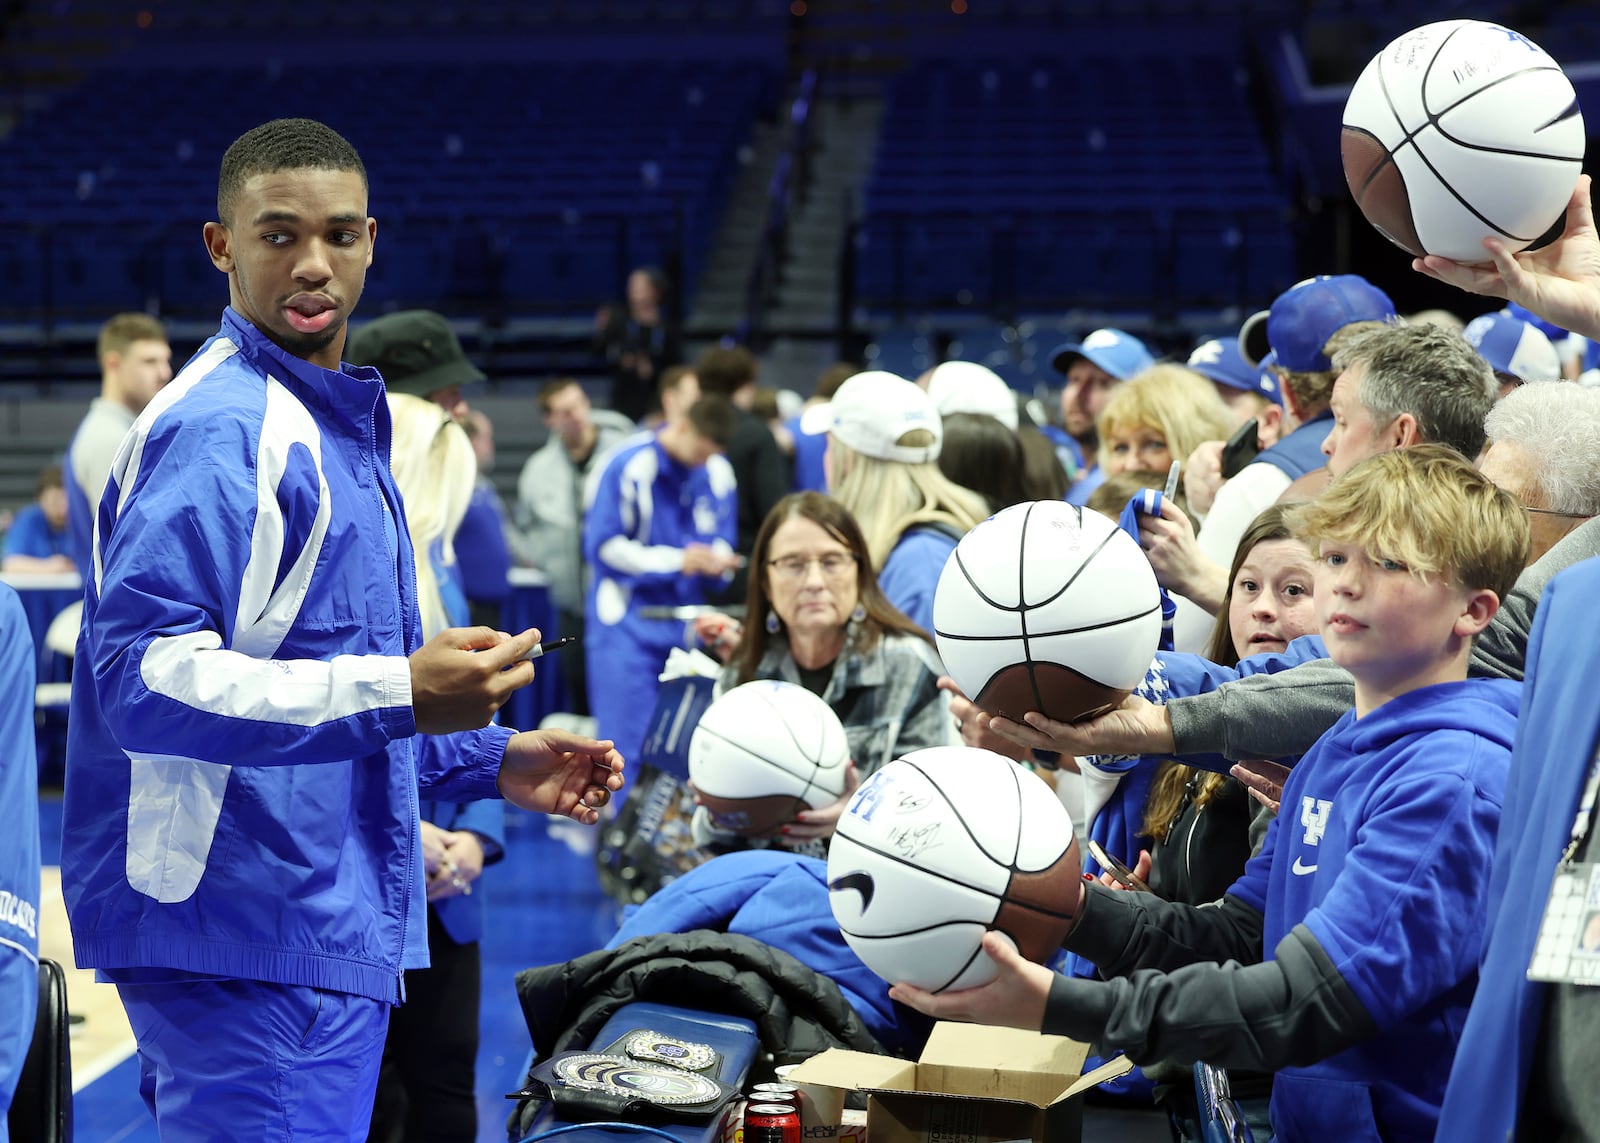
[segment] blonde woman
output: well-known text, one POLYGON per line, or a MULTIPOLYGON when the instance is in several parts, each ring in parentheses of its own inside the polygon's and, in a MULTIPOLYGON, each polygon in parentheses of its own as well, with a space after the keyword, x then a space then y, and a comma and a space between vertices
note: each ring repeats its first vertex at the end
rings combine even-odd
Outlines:
MULTIPOLYGON (((479 940, 483 926, 483 898, 472 890, 485 865, 503 857, 503 804, 493 799, 458 805, 422 799, 420 806, 431 968, 405 972, 406 1004, 392 1012, 373 1116, 373 1138, 476 1138, 475 1074, 480 986, 479 940)), ((388 402, 393 426, 390 465, 403 501, 405 524, 415 555, 418 600, 425 639, 448 627, 468 626, 467 603, 451 543, 471 498, 478 471, 469 437, 441 406, 416 396, 390 392, 388 402)))
POLYGON ((1174 461, 1184 463, 1202 442, 1226 439, 1234 429, 1233 417, 1210 380, 1183 365, 1159 364, 1146 369, 1115 390, 1097 419, 1100 465, 1108 475, 1137 470, 1165 472, 1174 461))
POLYGON ((865 372, 846 380, 829 404, 813 410, 807 416, 829 434, 825 464, 829 492, 860 524, 881 589, 889 602, 927 632, 933 629, 932 605, 935 587, 947 558, 962 535, 990 514, 984 496, 950 481, 936 465, 942 443, 942 419, 928 394, 914 383, 885 372, 865 372))

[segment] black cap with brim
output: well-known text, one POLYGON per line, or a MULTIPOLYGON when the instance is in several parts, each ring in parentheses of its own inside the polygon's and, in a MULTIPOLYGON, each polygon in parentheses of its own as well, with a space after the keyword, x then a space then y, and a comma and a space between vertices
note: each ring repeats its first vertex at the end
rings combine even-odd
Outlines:
POLYGON ((351 332, 344 355, 350 364, 376 367, 382 375, 389 392, 426 397, 450 387, 486 380, 486 375, 468 360, 456 335, 443 315, 427 310, 410 310, 384 315, 351 332))

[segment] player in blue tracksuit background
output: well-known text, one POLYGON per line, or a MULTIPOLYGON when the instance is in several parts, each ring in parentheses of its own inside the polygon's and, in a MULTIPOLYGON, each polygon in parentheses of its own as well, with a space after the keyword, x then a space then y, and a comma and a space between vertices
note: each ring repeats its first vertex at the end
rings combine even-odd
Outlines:
POLYGON ((403 999, 402 972, 428 963, 417 790, 458 801, 503 796, 526 809, 567 814, 590 825, 621 780, 621 760, 601 741, 550 731, 519 734, 485 724, 512 692, 532 679, 537 630, 506 637, 486 628, 448 630, 423 645, 404 510, 388 467, 390 422, 378 372, 340 366, 347 317, 359 298, 376 239, 363 164, 345 139, 318 122, 279 119, 241 135, 224 157, 218 188, 219 219, 203 228, 209 254, 230 285, 221 329, 141 413, 116 453, 99 507, 74 674, 63 813, 62 880, 77 962, 116 984, 137 1040, 142 1092, 165 1143, 274 1138, 365 1139, 389 1008, 403 999))
POLYGON ((35 650, 25 612, 14 590, 0 584, 0 677, 7 681, 0 689, 0 807, 4 807, 5 827, 0 833, 0 1013, 5 1013, 0 1022, 0 1143, 8 1140, 7 1114, 32 1037, 39 988, 38 963, 38 912, 40 892, 40 842, 34 745, 34 710, 35 650))
POLYGON ((644 616, 641 609, 706 603, 710 590, 740 565, 736 552, 736 485, 731 467, 721 454, 733 432, 733 410, 724 396, 703 395, 652 434, 637 436, 619 444, 591 489, 583 529, 583 554, 593 572, 586 600, 584 651, 591 706, 599 730, 627 758, 636 758, 656 700, 659 673, 671 649, 685 645, 686 620, 644 616))
POLYGON ((1000 978, 983 988, 935 996, 896 984, 890 994, 932 1015, 1034 1027, 1123 1050, 1137 1063, 1164 1060, 1277 1071, 1270 1113, 1278 1141, 1431 1139, 1474 987, 1488 904, 1488 882, 1515 724, 1519 686, 1504 681, 1466 679, 1471 646, 1517 578, 1530 550, 1526 512, 1451 449, 1425 444, 1372 457, 1339 477, 1318 501, 1290 515, 1319 558, 1314 597, 1328 653, 1355 677, 1357 704, 1295 766, 1263 848, 1219 905, 1196 908, 1086 885, 1068 947, 1098 963, 1110 980, 1073 980, 1021 959, 1007 942, 990 933, 984 947, 1003 966, 1000 978))

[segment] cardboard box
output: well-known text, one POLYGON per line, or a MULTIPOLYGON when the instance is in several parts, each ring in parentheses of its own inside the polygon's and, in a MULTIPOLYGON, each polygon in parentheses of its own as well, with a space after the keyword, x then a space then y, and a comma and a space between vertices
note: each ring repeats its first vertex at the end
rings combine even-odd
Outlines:
POLYGON ((1132 1063, 1121 1057, 1086 1075, 1081 1073, 1088 1046, 1065 1038, 1009 1029, 957 1023, 938 1023, 918 1062, 834 1049, 806 1061, 790 1074, 790 1081, 867 1092, 867 1143, 1074 1143, 1081 1138, 1082 1095, 1090 1088, 1129 1071, 1132 1063))

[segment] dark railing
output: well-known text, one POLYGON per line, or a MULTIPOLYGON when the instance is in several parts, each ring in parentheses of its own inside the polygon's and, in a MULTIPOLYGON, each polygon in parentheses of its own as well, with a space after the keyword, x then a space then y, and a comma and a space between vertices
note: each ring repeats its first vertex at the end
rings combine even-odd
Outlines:
POLYGON ((766 214, 759 241, 757 257, 746 283, 744 313, 734 339, 743 344, 760 344, 764 339, 766 313, 776 295, 783 265, 788 253, 789 221, 793 210, 809 188, 812 115, 817 87, 817 72, 808 69, 801 75, 796 95, 789 108, 787 141, 775 164, 766 193, 766 214))

